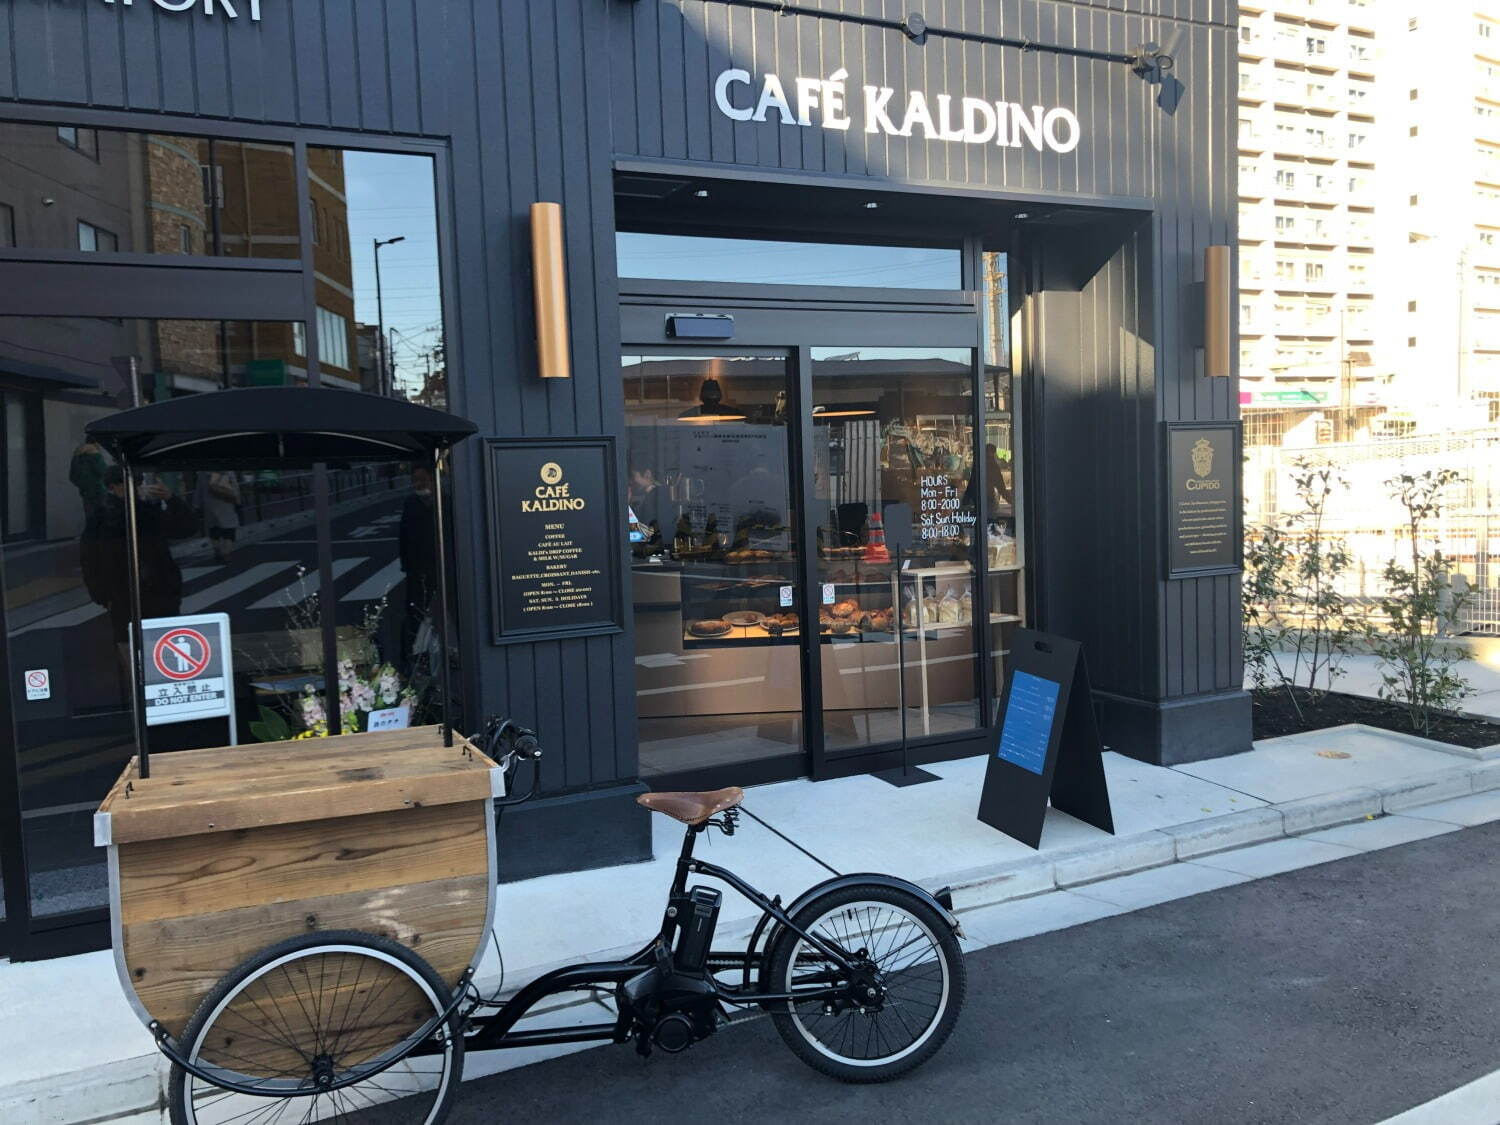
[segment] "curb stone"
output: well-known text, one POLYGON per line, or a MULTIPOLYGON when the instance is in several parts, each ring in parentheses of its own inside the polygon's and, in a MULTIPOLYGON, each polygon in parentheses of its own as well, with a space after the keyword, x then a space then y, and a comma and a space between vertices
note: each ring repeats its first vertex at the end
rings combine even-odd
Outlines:
POLYGON ((1227 814, 1191 824, 1170 827, 1161 830, 1175 840, 1175 858, 1180 861, 1196 858, 1277 838, 1285 834, 1283 813, 1274 805, 1227 814))
POLYGON ((1382 814, 1383 791, 1375 788, 1355 788, 1283 803, 1276 806, 1283 812, 1285 835, 1299 835, 1318 828, 1331 827, 1382 814))

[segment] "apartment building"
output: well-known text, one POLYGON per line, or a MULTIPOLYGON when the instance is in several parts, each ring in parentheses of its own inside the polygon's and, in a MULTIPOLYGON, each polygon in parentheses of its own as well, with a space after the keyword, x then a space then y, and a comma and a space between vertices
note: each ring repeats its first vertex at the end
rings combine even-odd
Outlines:
POLYGON ((1239 77, 1240 395, 1248 445, 1302 444, 1356 436, 1383 410, 1385 359, 1377 353, 1376 294, 1377 6, 1374 0, 1282 0, 1278 3, 1241 5, 1239 19, 1239 77))
POLYGON ((1410 410, 1429 416, 1439 412, 1450 428, 1500 421, 1500 1, 1484 0, 1437 4, 1398 0, 1381 0, 1381 40, 1403 64, 1382 82, 1381 120, 1390 124, 1390 146, 1402 156, 1383 165, 1382 218, 1388 245, 1382 247, 1381 348, 1396 375, 1395 388, 1410 410))

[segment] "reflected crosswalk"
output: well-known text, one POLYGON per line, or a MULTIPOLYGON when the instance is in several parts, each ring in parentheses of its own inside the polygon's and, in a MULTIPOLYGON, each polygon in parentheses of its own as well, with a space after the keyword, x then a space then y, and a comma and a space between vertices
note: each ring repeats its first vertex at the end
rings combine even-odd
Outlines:
MULTIPOLYGON (((308 565, 301 559, 257 561, 237 571, 238 559, 225 564, 183 566, 182 573, 185 592, 179 613, 228 612, 235 616, 250 612, 283 611, 318 591, 318 573, 295 574, 298 568, 308 565), (255 599, 247 605, 238 604, 249 598, 255 599)), ((385 598, 405 578, 399 560, 384 561, 377 555, 335 559, 333 569, 336 588, 345 578, 353 585, 337 595, 340 603, 357 604, 385 598)), ((65 630, 84 625, 106 615, 103 607, 91 602, 69 605, 10 631, 12 639, 46 630, 65 630)), ((76 594, 87 596, 80 588, 76 594)))
MULTIPOLYGON (((318 591, 319 575, 315 572, 308 572, 273 593, 262 598, 247 607, 249 611, 268 609, 285 608, 298 604, 318 591)), ((335 559, 332 567, 334 580, 367 561, 367 557, 335 559)))
POLYGON ((256 564, 233 576, 183 598, 182 613, 187 614, 214 610, 223 602, 259 584, 271 576, 293 568, 298 564, 290 561, 277 561, 256 564))

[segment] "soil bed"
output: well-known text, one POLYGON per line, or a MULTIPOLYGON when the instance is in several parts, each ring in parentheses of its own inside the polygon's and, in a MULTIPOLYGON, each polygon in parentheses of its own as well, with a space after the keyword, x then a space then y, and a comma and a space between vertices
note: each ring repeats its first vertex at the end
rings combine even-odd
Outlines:
POLYGON ((1316 702, 1305 689, 1295 689, 1301 715, 1293 705, 1285 689, 1259 689, 1251 691, 1253 706, 1253 737, 1258 740, 1353 723, 1424 737, 1454 745, 1477 748, 1500 744, 1500 725, 1449 712, 1435 714, 1428 731, 1413 730, 1405 707, 1387 701, 1335 692, 1324 693, 1316 702))

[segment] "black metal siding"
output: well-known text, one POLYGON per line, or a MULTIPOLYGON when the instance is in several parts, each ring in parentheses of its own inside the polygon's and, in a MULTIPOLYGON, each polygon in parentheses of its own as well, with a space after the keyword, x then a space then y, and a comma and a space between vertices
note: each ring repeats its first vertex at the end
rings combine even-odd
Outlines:
MULTIPOLYGON (((219 120, 366 133, 373 148, 413 135, 448 141, 449 345, 455 404, 490 434, 591 434, 615 429, 622 414, 613 251, 612 160, 652 158, 975 190, 1154 200, 1155 214, 1082 292, 1042 298, 1034 373, 1042 388, 1040 454, 1052 477, 1038 522, 1047 618, 1088 641, 1100 687, 1154 700, 1238 685, 1237 578, 1160 581, 1160 421, 1234 417, 1234 383, 1196 377, 1190 288, 1203 245, 1234 241, 1234 9, 1227 0, 812 0, 824 9, 899 18, 918 5, 931 25, 1119 51, 1151 38, 1176 52, 1184 94, 1173 113, 1125 66, 933 36, 920 47, 896 32, 803 15, 781 16, 709 0, 263 0, 261 23, 84 0, 9 0, 0 13, 0 99, 63 105, 219 120), (712 106, 712 76, 732 62, 756 73, 824 75, 846 65, 853 98, 863 82, 1075 109, 1084 140, 1068 155, 725 120, 712 106), (537 199, 564 203, 576 377, 544 383, 534 375, 526 208, 537 199)), ((470 632, 470 694, 476 714, 505 710, 544 724, 563 751, 543 759, 546 789, 593 787, 635 775, 633 666, 629 635, 496 647, 470 632)), ((466 450, 460 464, 467 539, 460 551, 462 601, 474 622, 487 619, 488 578, 478 449, 466 450)))

